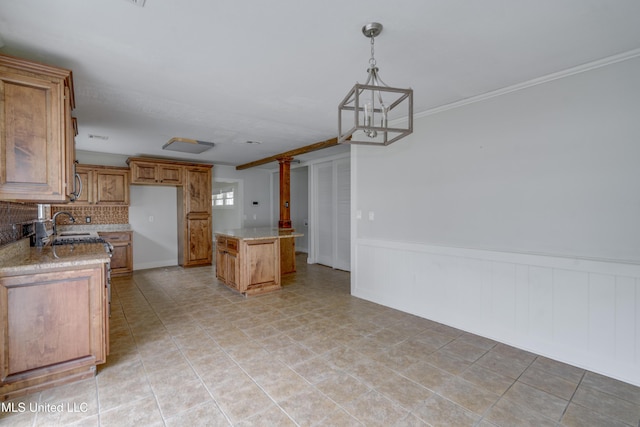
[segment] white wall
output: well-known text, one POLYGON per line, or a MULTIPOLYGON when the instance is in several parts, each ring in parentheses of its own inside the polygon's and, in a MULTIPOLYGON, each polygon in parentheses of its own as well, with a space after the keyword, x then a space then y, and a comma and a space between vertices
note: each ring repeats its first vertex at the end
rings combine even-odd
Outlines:
POLYGON ((414 134, 386 148, 357 146, 352 151, 352 228, 354 237, 352 287, 353 294, 640 385, 640 166, 640 78, 640 58, 636 57, 511 91, 415 119, 414 134))
POLYGON ((134 232, 133 257, 134 261, 134 270, 153 268, 165 266, 174 266, 178 264, 177 187, 160 186, 130 185, 130 193, 129 222, 134 232))
POLYGON ((243 204, 242 193, 240 189, 242 181, 236 182, 214 180, 212 188, 212 194, 218 194, 223 192, 232 191, 234 192, 234 206, 217 206, 214 204, 212 208, 212 221, 214 234, 217 231, 236 229, 241 228, 242 220, 242 214, 243 204))
POLYGON ((217 181, 234 180, 232 181, 242 180, 243 184, 242 211, 242 228, 247 227, 256 227, 277 226, 277 222, 273 225, 271 211, 271 171, 265 169, 255 168, 237 171, 234 166, 219 165, 215 165, 213 169, 213 181, 217 181), (259 203, 256 205, 253 204, 254 201, 259 203))

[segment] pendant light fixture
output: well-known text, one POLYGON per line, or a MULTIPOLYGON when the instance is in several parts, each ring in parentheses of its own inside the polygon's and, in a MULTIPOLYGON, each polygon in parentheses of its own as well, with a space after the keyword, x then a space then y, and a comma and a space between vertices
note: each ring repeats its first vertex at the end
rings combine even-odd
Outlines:
POLYGON ((374 40, 381 32, 383 28, 382 24, 374 22, 366 25, 362 28, 363 35, 370 38, 371 48, 371 56, 369 60, 368 77, 364 84, 356 83, 339 105, 339 115, 338 120, 339 134, 338 143, 377 145, 388 145, 412 133, 413 127, 413 90, 396 88, 386 85, 380 77, 374 54, 374 40))

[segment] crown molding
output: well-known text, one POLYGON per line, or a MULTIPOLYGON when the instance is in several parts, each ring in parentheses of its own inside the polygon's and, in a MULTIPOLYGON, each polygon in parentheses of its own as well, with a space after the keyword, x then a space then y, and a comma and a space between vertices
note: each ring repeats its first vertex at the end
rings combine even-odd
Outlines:
POLYGON ((537 78, 496 90, 437 107, 415 114, 413 118, 420 118, 435 114, 452 109, 493 98, 524 89, 585 72, 613 64, 635 58, 640 57, 640 48, 587 63, 558 72, 553 73, 537 78))

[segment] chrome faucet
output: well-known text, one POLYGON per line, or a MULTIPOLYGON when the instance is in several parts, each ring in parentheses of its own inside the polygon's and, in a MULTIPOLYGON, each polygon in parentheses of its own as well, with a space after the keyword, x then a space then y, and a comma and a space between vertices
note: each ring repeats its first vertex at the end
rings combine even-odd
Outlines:
POLYGON ((56 235, 57 234, 56 229, 56 220, 58 216, 58 215, 63 214, 67 215, 70 219, 70 223, 75 223, 75 218, 69 212, 65 211, 58 211, 53 215, 52 220, 53 230, 53 234, 56 235))

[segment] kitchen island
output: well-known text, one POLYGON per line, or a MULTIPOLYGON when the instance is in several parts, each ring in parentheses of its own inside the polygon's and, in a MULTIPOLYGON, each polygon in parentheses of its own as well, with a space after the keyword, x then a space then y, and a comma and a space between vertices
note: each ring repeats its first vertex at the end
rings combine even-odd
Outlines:
POLYGON ((95 375, 97 365, 105 362, 108 353, 109 311, 108 269, 110 258, 102 243, 86 243, 60 246, 30 247, 27 238, 0 249, 0 316, 1 320, 0 347, 0 400, 4 400, 95 375))
POLYGON ((216 232, 216 276, 222 283, 246 296, 255 295, 275 291, 281 289, 281 276, 282 272, 281 263, 281 247, 287 247, 285 254, 288 254, 293 246, 293 239, 303 235, 290 230, 282 230, 275 228, 263 227, 265 228, 249 228, 220 231, 216 232))

